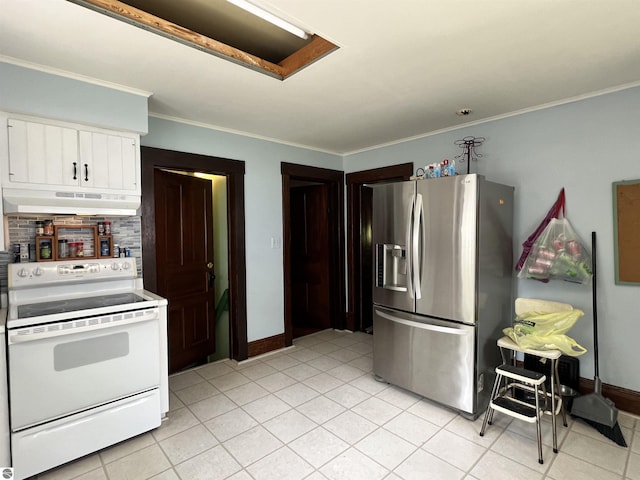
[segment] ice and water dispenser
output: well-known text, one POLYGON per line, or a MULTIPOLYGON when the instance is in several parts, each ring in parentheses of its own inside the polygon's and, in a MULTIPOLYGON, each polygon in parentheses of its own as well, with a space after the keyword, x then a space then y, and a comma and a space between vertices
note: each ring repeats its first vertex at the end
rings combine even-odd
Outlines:
POLYGON ((408 269, 405 246, 392 244, 376 244, 376 286, 379 287, 397 291, 407 291, 408 275, 408 269))

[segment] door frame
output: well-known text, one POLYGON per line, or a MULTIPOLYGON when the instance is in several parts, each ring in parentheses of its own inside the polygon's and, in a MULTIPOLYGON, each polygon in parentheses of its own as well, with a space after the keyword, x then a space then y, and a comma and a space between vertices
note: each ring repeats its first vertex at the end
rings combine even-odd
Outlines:
POLYGON ((197 154, 141 146, 142 201, 141 206, 143 281, 147 290, 156 291, 157 285, 155 230, 154 170, 160 168, 219 175, 227 177, 229 282, 230 357, 237 361, 248 359, 246 286, 245 229, 244 181, 245 162, 197 154))
POLYGON ((344 210, 344 172, 341 171, 281 162, 283 213, 283 264, 284 286, 284 314, 285 346, 292 346, 293 339, 291 257, 290 191, 292 179, 322 183, 328 185, 329 193, 329 216, 330 260, 329 264, 330 272, 331 320, 334 329, 345 329, 345 285, 344 210))
POLYGON ((347 267, 348 271, 347 286, 349 292, 348 299, 348 314, 346 320, 346 329, 353 331, 361 331, 363 323, 362 318, 361 292, 366 288, 372 288, 371 285, 363 285, 363 279, 362 264, 364 241, 362 233, 363 206, 361 199, 361 192, 364 185, 369 184, 383 182, 408 180, 413 174, 413 162, 350 173, 346 175, 347 197, 347 267))

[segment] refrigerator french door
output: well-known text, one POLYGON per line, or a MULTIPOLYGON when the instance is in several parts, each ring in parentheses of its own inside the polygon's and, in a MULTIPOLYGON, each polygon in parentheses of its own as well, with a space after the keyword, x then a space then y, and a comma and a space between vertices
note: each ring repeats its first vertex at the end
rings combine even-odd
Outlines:
POLYGON ((513 187, 493 183, 476 174, 394 183, 374 187, 372 232, 374 248, 374 374, 391 383, 475 417, 485 409, 492 380, 494 367, 501 362, 496 340, 502 335, 501 330, 510 323, 512 308, 512 247, 513 187))

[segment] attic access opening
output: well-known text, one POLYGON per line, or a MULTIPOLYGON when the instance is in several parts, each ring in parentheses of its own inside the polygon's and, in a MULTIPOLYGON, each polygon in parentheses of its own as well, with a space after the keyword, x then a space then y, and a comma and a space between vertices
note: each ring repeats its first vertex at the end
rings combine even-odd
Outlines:
POLYGON ((283 80, 340 47, 317 35, 311 33, 307 39, 302 39, 241 9, 226 0, 133 0, 68 0, 71 2, 121 20, 262 73, 283 80))

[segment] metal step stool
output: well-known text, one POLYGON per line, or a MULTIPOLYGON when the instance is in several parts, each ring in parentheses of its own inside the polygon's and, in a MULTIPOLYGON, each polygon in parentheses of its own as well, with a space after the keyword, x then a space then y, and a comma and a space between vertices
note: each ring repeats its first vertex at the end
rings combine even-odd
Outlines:
POLYGON ((547 396, 545 384, 546 378, 545 374, 506 364, 504 364, 495 368, 496 378, 491 395, 491 400, 487 408, 479 436, 484 436, 487 424, 492 425, 494 410, 529 423, 536 423, 538 451, 538 462, 543 465, 541 426, 541 415, 546 408, 547 396), (514 397, 514 391, 519 389, 534 392, 534 405, 514 397), (541 405, 541 398, 544 405, 541 405))

